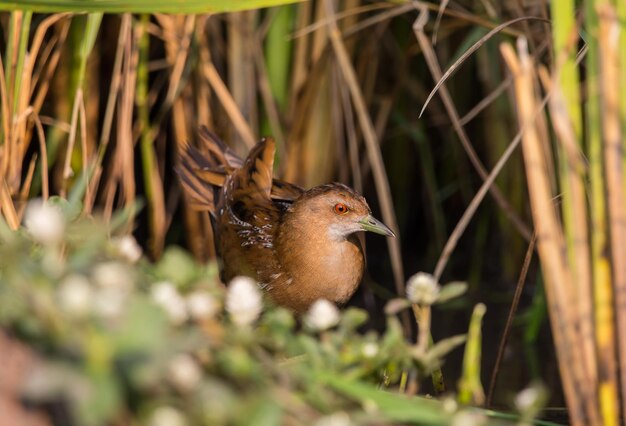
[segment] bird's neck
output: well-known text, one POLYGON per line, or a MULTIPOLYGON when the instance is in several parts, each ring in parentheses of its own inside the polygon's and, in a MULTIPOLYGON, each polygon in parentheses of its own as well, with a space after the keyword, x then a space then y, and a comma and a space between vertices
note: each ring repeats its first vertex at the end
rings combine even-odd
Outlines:
POLYGON ((353 234, 341 239, 330 232, 327 225, 303 218, 289 211, 283 218, 275 247, 284 273, 286 273, 291 282, 274 290, 274 297, 284 296, 301 302, 302 306, 308 306, 318 298, 324 298, 337 303, 344 303, 351 296, 361 280, 364 266, 363 252, 359 239, 353 234))

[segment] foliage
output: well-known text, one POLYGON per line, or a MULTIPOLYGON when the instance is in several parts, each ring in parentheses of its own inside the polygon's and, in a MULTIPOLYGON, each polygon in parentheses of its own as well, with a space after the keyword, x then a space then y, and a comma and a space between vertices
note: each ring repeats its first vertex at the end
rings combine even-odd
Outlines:
MULTIPOLYGON (((12 336, 28 343, 41 359, 24 384, 24 398, 35 403, 62 401, 77 424, 88 425, 135 419, 161 424, 159 418, 178 418, 181 424, 275 424, 279 418, 293 424, 307 424, 338 412, 359 424, 394 421, 424 424, 448 424, 457 409, 433 400, 397 394, 399 383, 409 374, 413 381, 441 363, 444 355, 463 340, 443 341, 424 352, 405 341, 398 319, 390 315, 384 334, 358 332, 368 314, 352 307, 337 317, 337 323, 316 328, 310 320, 303 325, 286 310, 266 304, 262 314, 247 321, 237 321, 237 303, 217 280, 215 265, 198 265, 183 251, 171 246, 157 264, 137 257, 137 248, 95 216, 65 220, 80 208, 58 198, 44 205, 31 203, 26 212, 25 228, 12 232, 3 221, 0 236, 0 326, 12 336), (38 226, 60 226, 62 233, 48 232, 43 239, 38 226), (49 218, 55 211, 63 217, 62 223, 49 218)), ((125 213, 119 213, 112 223, 123 223, 125 213)))

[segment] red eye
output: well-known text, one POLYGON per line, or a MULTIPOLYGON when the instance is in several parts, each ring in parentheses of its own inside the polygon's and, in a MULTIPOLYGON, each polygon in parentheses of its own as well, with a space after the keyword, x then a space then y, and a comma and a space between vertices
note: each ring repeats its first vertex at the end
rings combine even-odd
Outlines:
POLYGON ((345 204, 341 203, 337 203, 334 207, 334 212, 337 214, 343 214, 347 213, 349 209, 348 208, 345 204))

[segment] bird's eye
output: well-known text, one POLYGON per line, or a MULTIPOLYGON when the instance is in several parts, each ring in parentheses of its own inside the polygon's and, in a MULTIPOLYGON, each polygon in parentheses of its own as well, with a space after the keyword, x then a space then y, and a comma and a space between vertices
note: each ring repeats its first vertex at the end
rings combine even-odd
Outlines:
POLYGON ((337 203, 334 207, 334 212, 337 214, 344 214, 348 212, 349 210, 349 209, 345 204, 341 203, 337 203))

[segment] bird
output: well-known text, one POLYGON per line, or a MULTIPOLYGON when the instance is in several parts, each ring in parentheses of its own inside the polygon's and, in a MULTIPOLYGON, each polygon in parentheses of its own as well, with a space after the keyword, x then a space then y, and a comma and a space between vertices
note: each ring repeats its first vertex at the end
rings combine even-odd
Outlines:
POLYGON ((179 161, 176 169, 190 206, 198 210, 209 211, 213 230, 217 255, 221 259, 220 277, 225 284, 237 276, 247 276, 255 279, 275 303, 299 314, 305 313, 316 300, 325 299, 338 305, 344 305, 358 288, 364 273, 365 257, 359 234, 367 231, 390 237, 396 237, 392 230, 373 216, 365 198, 349 187, 341 183, 325 184, 306 190, 294 184, 273 178, 273 168, 276 145, 271 137, 262 138, 250 151, 244 161, 216 135, 203 126, 199 131, 199 149, 185 142, 179 150, 179 161))

